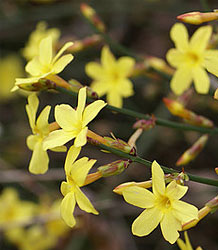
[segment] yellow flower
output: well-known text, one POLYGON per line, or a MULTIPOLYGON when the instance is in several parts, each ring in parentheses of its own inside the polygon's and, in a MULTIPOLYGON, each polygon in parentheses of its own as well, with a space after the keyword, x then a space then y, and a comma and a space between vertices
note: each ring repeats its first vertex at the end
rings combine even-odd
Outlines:
POLYGON ((53 44, 55 44, 59 38, 60 36, 60 30, 56 28, 46 29, 47 27, 47 23, 43 21, 42 21, 38 23, 35 30, 31 33, 28 41, 25 47, 22 51, 22 54, 26 59, 28 61, 32 59, 36 56, 38 56, 39 45, 42 39, 47 38, 45 37, 51 36, 52 38, 53 44))
POLYGON ((72 227, 77 223, 73 215, 76 203, 77 203, 80 208, 88 213, 92 213, 97 215, 98 213, 92 205, 88 198, 84 194, 80 189, 84 184, 89 171, 92 167, 95 164, 96 160, 90 160, 86 157, 84 157, 76 161, 75 161, 80 152, 80 148, 72 146, 69 150, 66 158, 65 165, 66 178, 67 182, 63 181, 61 185, 61 193, 65 196, 61 204, 61 215, 66 224, 72 227))
POLYGON ((29 171, 34 174, 41 174, 45 173, 48 169, 49 159, 47 152, 43 149, 42 144, 44 139, 48 136, 49 132, 49 128, 48 119, 51 107, 47 106, 44 108, 36 121, 36 114, 38 109, 39 103, 38 96, 37 98, 36 94, 31 94, 28 98, 28 103, 26 106, 26 110, 29 120, 30 126, 32 130, 33 135, 28 136, 27 139, 27 145, 29 149, 33 151, 29 166, 29 171))
MULTIPOLYGON (((184 234, 185 238, 185 243, 183 240, 179 239, 178 238, 177 243, 180 249, 183 250, 193 250, 193 249, 190 242, 188 235, 188 234, 185 230, 184 234)), ((200 247, 197 247, 196 250, 204 250, 200 247)))
POLYGON ((35 56, 32 60, 28 62, 25 68, 25 70, 33 77, 27 78, 17 78, 15 84, 15 88, 12 90, 16 90, 18 88, 19 84, 30 84, 35 83, 39 81, 39 79, 45 78, 49 78, 49 75, 54 75, 59 73, 73 60, 73 56, 70 54, 65 55, 61 57, 65 50, 74 44, 71 42, 66 43, 55 56, 53 56, 52 41, 52 37, 48 36, 40 42, 38 54, 38 56, 35 56))
MULTIPOLYGON (((30 126, 32 130, 33 135, 28 136, 27 139, 27 145, 29 149, 33 151, 29 166, 29 171, 34 174, 41 174, 45 173, 48 169, 49 159, 47 152, 43 148, 43 142, 45 138, 49 135, 49 125, 48 120, 51 107, 50 106, 46 106, 42 111, 36 121, 36 114, 38 109, 39 103, 38 96, 37 98, 36 94, 32 94, 28 96, 28 103, 26 106, 26 110, 29 120, 30 126)), ((54 148, 54 147, 50 150, 57 151, 66 151, 65 147, 54 148)))
POLYGON ((21 224, 26 223, 31 219, 35 212, 35 206, 33 203, 25 201, 21 201, 18 196, 18 194, 16 190, 12 188, 5 188, 3 192, 0 197, 0 228, 7 229, 5 230, 10 230, 10 227, 14 227, 13 228, 17 227, 21 224))
POLYGON ((55 108, 55 118, 61 129, 51 132, 44 142, 43 146, 45 150, 54 147, 63 145, 69 141, 75 138, 74 144, 76 147, 80 147, 86 144, 87 140, 86 136, 88 129, 87 125, 90 121, 94 119, 99 112, 106 104, 103 100, 98 100, 92 103, 85 108, 86 100, 86 87, 80 89, 78 96, 78 105, 76 110, 69 105, 65 104, 57 105, 55 108))
POLYGON ((218 76, 218 50, 211 50, 207 49, 207 46, 212 33, 212 26, 205 26, 201 27, 197 30, 189 41, 188 38, 188 33, 186 27, 180 23, 176 23, 172 28, 170 32, 171 39, 174 41, 176 48, 169 50, 166 56, 167 59, 170 64, 177 69, 171 81, 171 88, 174 93, 180 95, 186 90, 190 87, 192 80, 197 92, 201 94, 205 94, 208 93, 210 85, 210 80, 208 75, 205 69, 207 69, 209 72, 218 76))
POLYGON ((86 74, 95 80, 91 83, 91 88, 100 96, 107 95, 107 101, 108 103, 117 107, 122 107, 122 98, 131 96, 134 92, 132 82, 128 78, 132 71, 135 63, 134 59, 130 57, 122 57, 116 60, 111 52, 107 46, 102 48, 101 59, 101 64, 93 62, 88 63, 85 68, 86 74))
POLYGON ((15 55, 11 54, 13 55, 8 55, 7 57, 0 59, 0 100, 7 100, 7 99, 12 97, 14 95, 11 93, 11 89, 14 85, 15 78, 18 76, 21 77, 24 75, 24 72, 22 63, 20 59, 17 55, 15 55))
POLYGON ((146 189, 141 187, 134 186, 125 188, 122 193, 126 202, 141 208, 146 208, 135 220, 132 225, 132 231, 134 235, 140 236, 144 236, 149 234, 158 226, 159 222, 164 239, 172 244, 175 243, 179 236, 178 231, 182 229, 182 224, 190 220, 198 218, 198 209, 194 206, 185 202, 178 200, 184 196, 188 189, 188 187, 182 186, 177 184, 176 181, 172 181, 167 187, 165 187, 164 172, 155 160, 152 164, 152 187, 153 193, 146 189))

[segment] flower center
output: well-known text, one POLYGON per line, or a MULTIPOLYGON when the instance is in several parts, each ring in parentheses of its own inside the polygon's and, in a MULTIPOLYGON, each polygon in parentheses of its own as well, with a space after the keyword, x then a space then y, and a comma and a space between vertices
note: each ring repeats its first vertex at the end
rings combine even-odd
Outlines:
POLYGON ((187 58, 189 62, 193 65, 198 64, 200 63, 201 59, 198 54, 194 53, 196 52, 189 51, 187 54, 187 58))
POLYGON ((165 211, 171 208, 171 202, 169 198, 167 196, 163 195, 161 196, 159 196, 156 202, 157 202, 157 205, 159 208, 160 209, 163 211, 165 211))

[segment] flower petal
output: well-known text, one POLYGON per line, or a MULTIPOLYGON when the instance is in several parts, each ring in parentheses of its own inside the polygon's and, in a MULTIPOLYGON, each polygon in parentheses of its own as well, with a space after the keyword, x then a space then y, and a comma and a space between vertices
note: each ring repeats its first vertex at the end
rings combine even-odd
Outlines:
POLYGON ((39 105, 39 101, 37 96, 36 94, 32 94, 28 96, 28 104, 26 106, 26 110, 29 120, 30 126, 32 130, 33 131, 35 127, 36 113, 39 105))
POLYGON ((180 51, 176 49, 171 49, 167 52, 166 57, 166 58, 169 64, 174 67, 176 68, 180 66, 180 65, 184 63, 184 53, 183 53, 180 51))
POLYGON ((146 189, 141 187, 134 186, 125 188, 124 189, 122 193, 125 200, 127 202, 135 206, 142 208, 149 208, 153 206, 154 204, 154 198, 155 200, 153 193, 146 189))
POLYGON ((27 138, 26 143, 29 149, 33 151, 34 148, 36 143, 38 142, 38 138, 40 138, 36 135, 29 135, 27 138))
POLYGON ((52 59, 53 48, 52 45, 52 37, 50 36, 47 37, 41 40, 40 44, 39 45, 39 61, 41 64, 42 65, 49 65, 51 63, 52 59))
POLYGON ((103 66, 103 68, 108 69, 112 68, 114 65, 116 61, 115 58, 111 52, 108 46, 104 46, 101 53, 101 62, 103 66))
POLYGON ((67 42, 59 51, 53 59, 52 62, 54 65, 55 63, 58 59, 59 57, 60 59, 60 57, 69 47, 73 45, 73 42, 67 42))
POLYGON ((183 223, 184 223, 190 220, 197 219, 198 219, 198 210, 195 206, 190 204, 183 201, 177 200, 179 201, 174 201, 172 205, 173 207, 173 212, 175 216, 179 220, 183 223))
POLYGON ((128 97, 133 95, 134 93, 133 89, 133 85, 131 81, 128 79, 125 78, 120 80, 119 81, 117 88, 118 92, 123 96, 121 97, 128 97))
POLYGON ((135 64, 135 60, 133 58, 129 57, 122 57, 117 60, 117 70, 119 71, 119 75, 120 75, 124 77, 129 76, 131 74, 131 70, 132 71, 135 64))
POLYGON ((108 104, 106 103, 105 102, 101 100, 96 100, 98 101, 95 101, 87 106, 84 111, 83 116, 83 126, 85 126, 91 121, 95 118, 102 108, 103 108, 108 104))
POLYGON ((78 118, 80 121, 82 118, 82 114, 84 110, 86 103, 86 87, 84 87, 79 90, 78 99, 77 109, 76 110, 78 118))
POLYGON ((73 59, 74 57, 70 54, 68 54, 63 56, 58 60, 56 61, 52 68, 53 69, 53 73, 56 74, 60 73, 73 59))
POLYGON ((197 29, 197 30, 192 36, 190 40, 190 47, 194 50, 200 53, 205 50, 209 42, 209 40, 212 34, 212 27, 208 25, 209 26, 204 26, 197 29))
POLYGON ((61 203, 60 212, 61 210, 61 216, 67 225, 71 227, 75 226, 76 222, 75 218, 74 218, 73 214, 75 207, 75 203, 76 203, 74 194, 75 193, 71 192, 64 197, 61 203))
POLYGON ((25 67, 25 71, 31 75, 32 76, 39 76, 43 74, 42 69, 42 67, 39 61, 38 57, 34 57, 31 61, 29 61, 25 67))
POLYGON ((93 206, 89 200, 85 195, 80 189, 81 188, 76 188, 75 194, 76 200, 77 203, 81 210, 86 211, 88 213, 92 213, 97 215, 99 214, 98 212, 93 206))
POLYGON ((62 196, 66 196, 72 189, 72 187, 68 182, 62 181, 60 189, 62 194, 64 195, 62 196))
POLYGON ((99 63, 93 62, 89 62, 91 63, 86 64, 85 69, 86 74, 93 79, 100 80, 104 78, 104 71, 102 67, 99 63))
POLYGON ((49 158, 47 152, 43 150, 42 146, 42 142, 40 141, 39 141, 35 144, 35 148, 34 146, 32 157, 30 161, 29 167, 29 171, 34 174, 43 174, 48 170, 49 158))
POLYGON ((104 82, 103 80, 100 80, 92 82, 90 87, 91 87, 93 91, 95 91, 98 95, 100 97, 104 95, 108 92, 110 86, 109 86, 108 82, 104 82))
POLYGON ((163 236, 165 239, 166 240, 172 244, 174 244, 179 237, 178 229, 179 230, 181 230, 182 226, 179 220, 178 220, 170 213, 165 213, 163 218, 161 222, 160 223, 161 229, 163 236))
POLYGON ((43 149, 46 150, 52 148, 54 148, 58 146, 62 146, 63 145, 69 141, 75 138, 75 133, 70 131, 70 132, 62 130, 64 129, 59 129, 59 130, 52 131, 49 135, 49 136, 44 139, 43 144, 43 149))
POLYGON ((81 147, 75 147, 74 145, 70 147, 67 153, 66 160, 65 159, 65 164, 64 168, 65 168, 66 175, 68 175, 72 166, 72 165, 75 161, 80 153, 81 149, 81 147))
POLYGON ((123 102, 122 98, 120 94, 114 91, 110 91, 107 95, 107 100, 108 104, 112 105, 116 107, 121 108, 123 104, 123 102))
POLYGON ((49 127, 48 120, 51 108, 51 106, 46 106, 42 111, 39 116, 37 120, 36 125, 39 131, 42 132, 44 133, 42 134, 48 135, 49 131, 49 127))
POLYGON ((161 194, 163 195, 165 192, 165 186, 164 173, 159 164, 155 161, 153 161, 152 166, 152 190, 155 196, 156 195, 161 194))
POLYGON ((70 173, 71 177, 79 187, 83 186, 86 178, 87 177, 88 173, 93 166, 95 164, 96 160, 88 160, 88 158, 87 157, 83 157, 75 162, 70 169, 70 173))
POLYGON ((170 84, 172 90, 176 95, 180 95, 186 90, 190 87, 192 79, 191 69, 187 67, 181 67, 179 68, 178 68, 173 76, 173 77, 170 84))
POLYGON ((207 50, 205 53, 204 65, 208 71, 218 77, 218 50, 207 50))
POLYGON ((133 223, 132 226, 132 232, 134 235, 141 236, 145 236, 149 234, 157 227, 161 220, 163 215, 160 210, 159 210, 154 207, 155 208, 149 208, 143 211, 136 219, 133 223))
POLYGON ((78 121, 76 112, 70 105, 64 104, 60 104, 62 105, 56 105, 55 108, 55 119, 60 127, 64 129, 66 131, 71 131, 74 129, 75 125, 77 122, 78 121))
POLYGON ((170 182, 166 188, 166 193, 168 197, 172 199, 176 199, 178 200, 184 196, 188 189, 188 187, 186 186, 184 186, 177 184, 175 180, 171 182, 170 182))
POLYGON ((200 67, 196 67, 193 71, 193 76, 195 88, 197 92, 201 94, 205 94, 209 92, 210 84, 210 80, 208 75, 204 69, 200 67))
POLYGON ((183 51, 187 50, 188 46, 188 33, 186 28, 184 24, 180 23, 175 23, 171 29, 170 34, 171 39, 174 41, 176 48, 178 48, 179 51, 183 51))
POLYGON ((77 147, 81 147, 85 145, 87 141, 87 135, 88 127, 83 128, 81 131, 80 131, 78 135, 77 134, 74 142, 74 146, 77 147))

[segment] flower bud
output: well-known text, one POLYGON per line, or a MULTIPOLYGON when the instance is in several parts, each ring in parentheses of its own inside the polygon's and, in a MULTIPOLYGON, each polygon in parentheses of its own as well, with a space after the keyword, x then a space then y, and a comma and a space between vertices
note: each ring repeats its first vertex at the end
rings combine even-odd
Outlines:
POLYGON ((126 160, 118 160, 103 166, 99 167, 98 170, 101 173, 102 177, 107 177, 111 176, 118 175, 124 171, 129 165, 132 161, 128 159, 126 160))
POLYGON ((203 23, 206 22, 217 20, 218 20, 218 15, 217 10, 214 10, 214 12, 200 13, 202 12, 191 12, 187 13, 177 16, 177 19, 181 21, 186 23, 198 25, 203 23))
POLYGON ((102 41, 102 37, 99 35, 94 34, 94 35, 87 37, 81 40, 75 40, 72 46, 71 46, 66 50, 71 53, 76 53, 81 51, 90 47, 98 44, 102 41))
POLYGON ((102 32, 104 32, 106 28, 105 27, 104 23, 102 21, 98 16, 96 13, 96 11, 88 5, 84 3, 83 2, 80 6, 80 9, 84 17, 90 21, 96 28, 102 32))
POLYGON ((124 152, 135 156, 136 155, 136 151, 135 148, 130 146, 129 144, 122 140, 117 138, 105 137, 104 138, 106 142, 105 145, 119 150, 124 152))
POLYGON ((215 171, 218 176, 218 167, 217 168, 216 166, 215 171))
POLYGON ((155 124, 156 120, 156 117, 153 115, 147 120, 141 119, 143 120, 138 120, 138 121, 134 123, 133 128, 136 129, 141 128, 146 131, 151 129, 155 127, 156 123, 155 124))
POLYGON ((191 161, 195 159, 202 150, 204 147, 208 139, 208 135, 203 135, 187 150, 183 153, 181 157, 177 160, 176 165, 179 166, 188 164, 191 161))
POLYGON ((184 119, 184 121, 188 123, 196 126, 200 126, 205 127, 212 128, 214 125, 212 121, 203 116, 198 115, 191 111, 187 109, 180 103, 174 100, 169 99, 167 98, 163 98, 163 101, 165 105, 172 114, 180 117, 184 119))
POLYGON ((156 70, 166 74, 169 75, 173 75, 173 74, 175 70, 170 67, 163 59, 156 57, 150 56, 146 58, 146 62, 149 66, 150 67, 156 70))

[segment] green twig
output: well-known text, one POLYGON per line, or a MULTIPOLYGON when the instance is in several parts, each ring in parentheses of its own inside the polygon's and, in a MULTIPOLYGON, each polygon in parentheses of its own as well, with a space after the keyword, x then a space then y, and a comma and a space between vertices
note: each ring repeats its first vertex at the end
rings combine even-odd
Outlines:
MULTIPOLYGON (((107 146, 102 144, 96 146, 100 146, 103 149, 109 151, 114 154, 119 156, 123 158, 132 160, 133 162, 137 162, 142 164, 148 167, 151 167, 152 163, 152 162, 149 161, 137 156, 130 155, 121 151, 107 146)), ((189 178, 189 180, 196 182, 218 187, 218 180, 211 179, 198 176, 185 172, 185 173, 189 178)), ((169 168, 161 165, 161 167, 165 173, 179 173, 179 171, 172 168, 169 168)))
MULTIPOLYGON (((156 117, 156 123, 157 125, 167 127, 172 128, 189 131, 194 131, 202 133, 213 134, 218 134, 218 128, 216 127, 212 128, 208 128, 191 125, 177 122, 167 120, 156 117)), ((123 108, 119 108, 109 105, 107 105, 106 108, 112 111, 133 117, 137 119, 143 119, 147 120, 151 117, 148 115, 144 114, 128 109, 123 108)), ((65 93, 72 96, 76 97, 77 95, 77 93, 71 91, 58 86, 56 86, 56 90, 61 91, 59 92, 65 93)), ((94 101, 90 98, 88 98, 88 100, 89 102, 94 101)))

